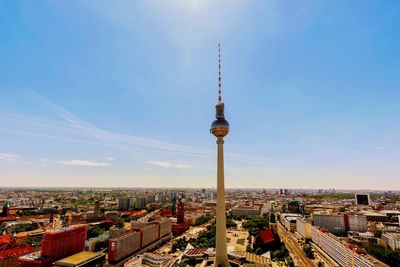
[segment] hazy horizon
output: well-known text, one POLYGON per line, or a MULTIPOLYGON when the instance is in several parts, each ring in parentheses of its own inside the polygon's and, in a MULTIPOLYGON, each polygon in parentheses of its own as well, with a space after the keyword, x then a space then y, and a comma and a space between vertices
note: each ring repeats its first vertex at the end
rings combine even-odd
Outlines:
POLYGON ((218 42, 221 46, 223 97, 231 130, 225 141, 225 183, 227 188, 331 188, 399 190, 400 126, 399 86, 400 54, 399 3, 374 1, 364 3, 324 1, 210 1, 183 0, 161 1, 122 1, 117 4, 106 1, 83 0, 63 2, 41 1, 5 1, 0 3, 0 57, 0 186, 53 187, 208 187, 216 186, 216 142, 209 129, 214 116, 217 97, 217 62, 218 42))

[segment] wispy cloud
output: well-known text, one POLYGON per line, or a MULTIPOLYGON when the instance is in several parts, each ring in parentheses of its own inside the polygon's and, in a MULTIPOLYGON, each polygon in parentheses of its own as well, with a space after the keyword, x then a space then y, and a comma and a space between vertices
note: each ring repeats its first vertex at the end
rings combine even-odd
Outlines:
POLYGON ((101 162, 85 160, 81 160, 73 159, 75 160, 60 161, 59 163, 66 165, 74 166, 78 166, 95 167, 108 167, 112 165, 111 163, 101 162))
MULTIPOLYGON (((0 128, 0 132, 11 134, 29 135, 38 138, 44 138, 64 141, 68 142, 81 143, 105 146, 109 146, 131 153, 135 147, 141 147, 146 149, 176 153, 200 157, 215 158, 215 151, 210 150, 197 147, 188 146, 132 135, 118 133, 100 128, 81 119, 72 113, 53 102, 44 96, 35 91, 31 91, 31 95, 34 100, 39 102, 41 106, 45 106, 57 115, 60 120, 18 114, 0 113, 0 123, 6 127, 0 128), (25 125, 22 130, 20 125, 25 125)), ((263 157, 256 157, 242 154, 226 153, 226 159, 265 165, 271 163, 271 160, 263 157)), ((114 160, 114 157, 104 157, 104 160, 110 161, 114 160)))
POLYGON ((15 162, 19 160, 20 158, 20 156, 19 155, 11 154, 0 153, 0 160, 5 161, 11 162, 15 162))
POLYGON ((174 168, 181 169, 188 169, 192 167, 191 165, 183 164, 179 164, 163 161, 149 161, 147 162, 153 165, 157 166, 164 169, 174 168))
POLYGON ((384 146, 377 146, 379 147, 374 147, 373 150, 385 150, 388 148, 384 146))

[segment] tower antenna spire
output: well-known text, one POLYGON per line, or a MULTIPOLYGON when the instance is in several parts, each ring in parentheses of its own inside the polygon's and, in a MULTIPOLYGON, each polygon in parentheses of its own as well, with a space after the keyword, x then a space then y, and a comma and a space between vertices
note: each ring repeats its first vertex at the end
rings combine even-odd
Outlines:
POLYGON ((222 103, 222 96, 221 89, 222 91, 221 84, 221 68, 220 51, 220 42, 218 45, 218 103, 222 103))

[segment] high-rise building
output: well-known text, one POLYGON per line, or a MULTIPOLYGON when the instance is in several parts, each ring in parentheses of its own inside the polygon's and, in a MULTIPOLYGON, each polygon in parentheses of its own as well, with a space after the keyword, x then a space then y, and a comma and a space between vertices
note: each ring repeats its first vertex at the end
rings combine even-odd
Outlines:
POLYGON ((38 266, 43 267, 50 267, 54 261, 58 260, 85 250, 85 244, 87 232, 87 225, 77 227, 73 227, 65 229, 48 231, 44 235, 40 254, 30 254, 23 256, 19 258, 19 266, 26 267, 34 267, 38 266))
POLYGON ((131 209, 134 205, 134 198, 130 197, 121 197, 119 198, 118 199, 118 209, 121 210, 127 210, 131 209))
POLYGON ((157 197, 158 202, 161 203, 165 203, 166 201, 166 194, 164 193, 159 193, 157 197))
POLYGON ((229 265, 227 254, 226 224, 225 205, 224 178, 224 158, 223 151, 224 137, 229 133, 229 124, 224 115, 224 103, 222 102, 221 85, 221 71, 220 50, 220 46, 219 44, 218 55, 218 102, 216 106, 216 120, 214 120, 211 126, 211 132, 217 139, 217 208, 216 231, 216 250, 214 266, 217 267, 221 266, 224 267, 228 267, 229 265))
POLYGON ((180 224, 184 222, 184 203, 181 201, 180 200, 177 206, 177 223, 180 224))
POLYGON ((146 202, 146 197, 144 196, 138 196, 137 195, 136 200, 135 206, 138 208, 143 208, 145 207, 147 203, 146 202))
POLYGON ((156 201, 156 196, 154 195, 147 195, 146 198, 146 203, 148 204, 157 202, 156 201))

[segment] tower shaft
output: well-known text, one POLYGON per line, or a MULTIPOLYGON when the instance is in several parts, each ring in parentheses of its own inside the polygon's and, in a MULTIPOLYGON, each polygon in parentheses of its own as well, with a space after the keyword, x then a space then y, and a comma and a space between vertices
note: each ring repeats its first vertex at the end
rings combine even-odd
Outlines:
POLYGON ((223 146, 224 142, 223 137, 217 137, 217 199, 216 234, 216 257, 214 265, 216 267, 222 266, 225 267, 229 267, 229 264, 227 254, 227 247, 226 226, 225 203, 225 197, 224 174, 224 159, 223 146))

